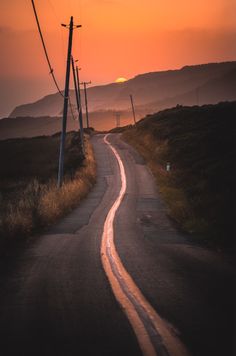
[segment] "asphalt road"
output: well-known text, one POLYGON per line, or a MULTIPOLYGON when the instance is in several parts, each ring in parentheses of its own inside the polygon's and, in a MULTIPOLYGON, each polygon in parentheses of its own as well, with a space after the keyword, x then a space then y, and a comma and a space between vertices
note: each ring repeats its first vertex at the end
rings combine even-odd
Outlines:
MULTIPOLYGON (((119 193, 121 184, 118 164, 113 152, 104 142, 102 134, 93 137, 94 148, 97 161, 97 183, 87 198, 79 207, 44 235, 32 238, 26 245, 14 250, 1 260, 0 304, 0 352, 2 356, 9 355, 82 355, 140 356, 141 352, 134 332, 127 318, 115 298, 103 268, 100 255, 101 241, 105 219, 119 193)), ((129 146, 120 140, 118 135, 110 135, 108 139, 116 149, 124 164, 127 181, 127 188, 123 201, 116 214, 114 230, 115 246, 124 266, 146 298, 161 317, 166 320, 179 338, 187 347, 192 355, 203 356, 233 355, 234 309, 234 274, 230 261, 220 253, 216 253, 194 244, 188 236, 178 232, 166 215, 166 208, 161 201, 152 176, 141 157, 129 146)))

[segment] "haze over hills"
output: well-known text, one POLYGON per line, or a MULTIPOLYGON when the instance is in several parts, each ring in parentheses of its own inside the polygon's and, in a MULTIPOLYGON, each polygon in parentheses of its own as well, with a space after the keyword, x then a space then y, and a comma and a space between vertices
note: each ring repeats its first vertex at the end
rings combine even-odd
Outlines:
MULTIPOLYGON (((133 93, 136 111, 136 115, 138 120, 146 116, 164 109, 176 106, 177 104, 191 106, 195 105, 212 104, 224 101, 232 101, 236 100, 236 61, 232 62, 214 63, 191 66, 186 66, 179 70, 173 70, 148 73, 139 75, 121 84, 114 83, 106 85, 88 88, 89 110, 90 125, 98 130, 110 130, 116 126, 114 111, 121 111, 121 127, 133 123, 132 113, 130 106, 129 94, 133 93)), ((41 135, 51 135, 61 130, 61 120, 63 104, 63 99, 60 94, 56 94, 48 95, 36 102, 19 106, 14 109, 8 118, 0 120, 0 139, 16 137, 31 137, 41 135)), ((68 116, 67 130, 77 130, 79 126, 77 121, 74 121, 69 109, 68 116)), ((73 90, 71 90, 71 97, 74 114, 76 115, 75 99, 73 90)))
MULTIPOLYGON (((216 103, 220 101, 231 100, 236 100, 236 61, 232 62, 214 63, 191 66, 186 66, 179 70, 172 70, 148 73, 139 75, 123 83, 116 83, 88 88, 89 108, 91 112, 102 110, 126 110, 130 108, 129 94, 133 94, 135 101, 136 107, 146 114, 155 111, 178 104, 184 105, 188 105, 216 103)), ((22 105, 15 108, 8 117, 30 116, 30 117, 53 116, 60 116, 62 112, 63 98, 57 93, 45 97, 33 103, 22 105)), ((74 91, 71 89, 72 102, 75 105, 74 91)))

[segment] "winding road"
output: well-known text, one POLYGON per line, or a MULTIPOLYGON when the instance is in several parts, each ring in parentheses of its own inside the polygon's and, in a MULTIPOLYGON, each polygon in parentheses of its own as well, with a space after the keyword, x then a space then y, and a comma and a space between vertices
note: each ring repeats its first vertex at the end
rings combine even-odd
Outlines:
POLYGON ((234 274, 230 262, 221 254, 210 251, 191 242, 190 237, 179 232, 167 217, 165 205, 161 201, 154 179, 139 154, 127 144, 123 142, 117 134, 95 135, 92 140, 97 162, 97 184, 80 206, 44 235, 35 237, 24 246, 14 250, 1 260, 0 309, 0 345, 1 355, 64 355, 138 356, 233 355, 233 286, 234 274))

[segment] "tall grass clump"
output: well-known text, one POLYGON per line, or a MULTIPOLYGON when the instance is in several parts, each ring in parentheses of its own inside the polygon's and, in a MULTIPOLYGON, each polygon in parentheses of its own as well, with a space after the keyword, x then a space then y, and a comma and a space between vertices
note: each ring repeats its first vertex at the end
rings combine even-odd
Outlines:
POLYGON ((87 136, 85 141, 86 153, 86 159, 82 154, 79 139, 77 133, 71 133, 67 135, 66 145, 65 168, 65 178, 62 188, 58 189, 56 179, 59 135, 35 139, 24 139, 10 140, 0 142, 0 150, 2 145, 5 148, 6 156, 11 156, 12 150, 17 145, 21 155, 22 162, 8 162, 6 166, 5 170, 1 176, 0 217, 0 229, 1 245, 22 240, 27 236, 44 228, 55 222, 64 215, 71 211, 87 194, 95 182, 96 178, 96 165, 92 147, 87 136), (17 175, 17 169, 19 165, 21 170, 19 175, 17 175))
POLYGON ((50 224, 52 223, 71 210, 78 205, 78 202, 82 200, 86 196, 88 192, 95 183, 96 171, 96 165, 91 144, 87 140, 86 145, 86 158, 84 162, 82 167, 76 171, 73 179, 69 178, 66 178, 61 189, 58 189, 55 181, 51 181, 44 193, 40 198, 38 207, 39 211, 39 217, 43 224, 50 224))

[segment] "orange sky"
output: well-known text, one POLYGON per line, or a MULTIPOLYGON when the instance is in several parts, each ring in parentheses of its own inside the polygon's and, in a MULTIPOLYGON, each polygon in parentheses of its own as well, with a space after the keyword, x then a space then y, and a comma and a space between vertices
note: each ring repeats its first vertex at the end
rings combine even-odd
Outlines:
MULTIPOLYGON (((68 31, 60 26, 61 22, 68 23, 72 14, 76 23, 82 24, 82 29, 75 30, 73 50, 74 56, 79 59, 82 68, 81 77, 86 80, 92 80, 93 84, 112 82, 118 77, 123 76, 129 78, 137 74, 151 71, 178 68, 184 65, 219 61, 236 60, 236 0, 200 0, 196 1, 186 0, 46 0, 35 0, 36 5, 52 64, 61 86, 63 88, 68 31)), ((55 90, 48 74, 48 70, 37 30, 30 0, 0 0, 0 15, 1 19, 0 32, 1 49, 0 67, 1 71, 0 98, 0 116, 8 114, 15 105, 34 100, 55 90)))

